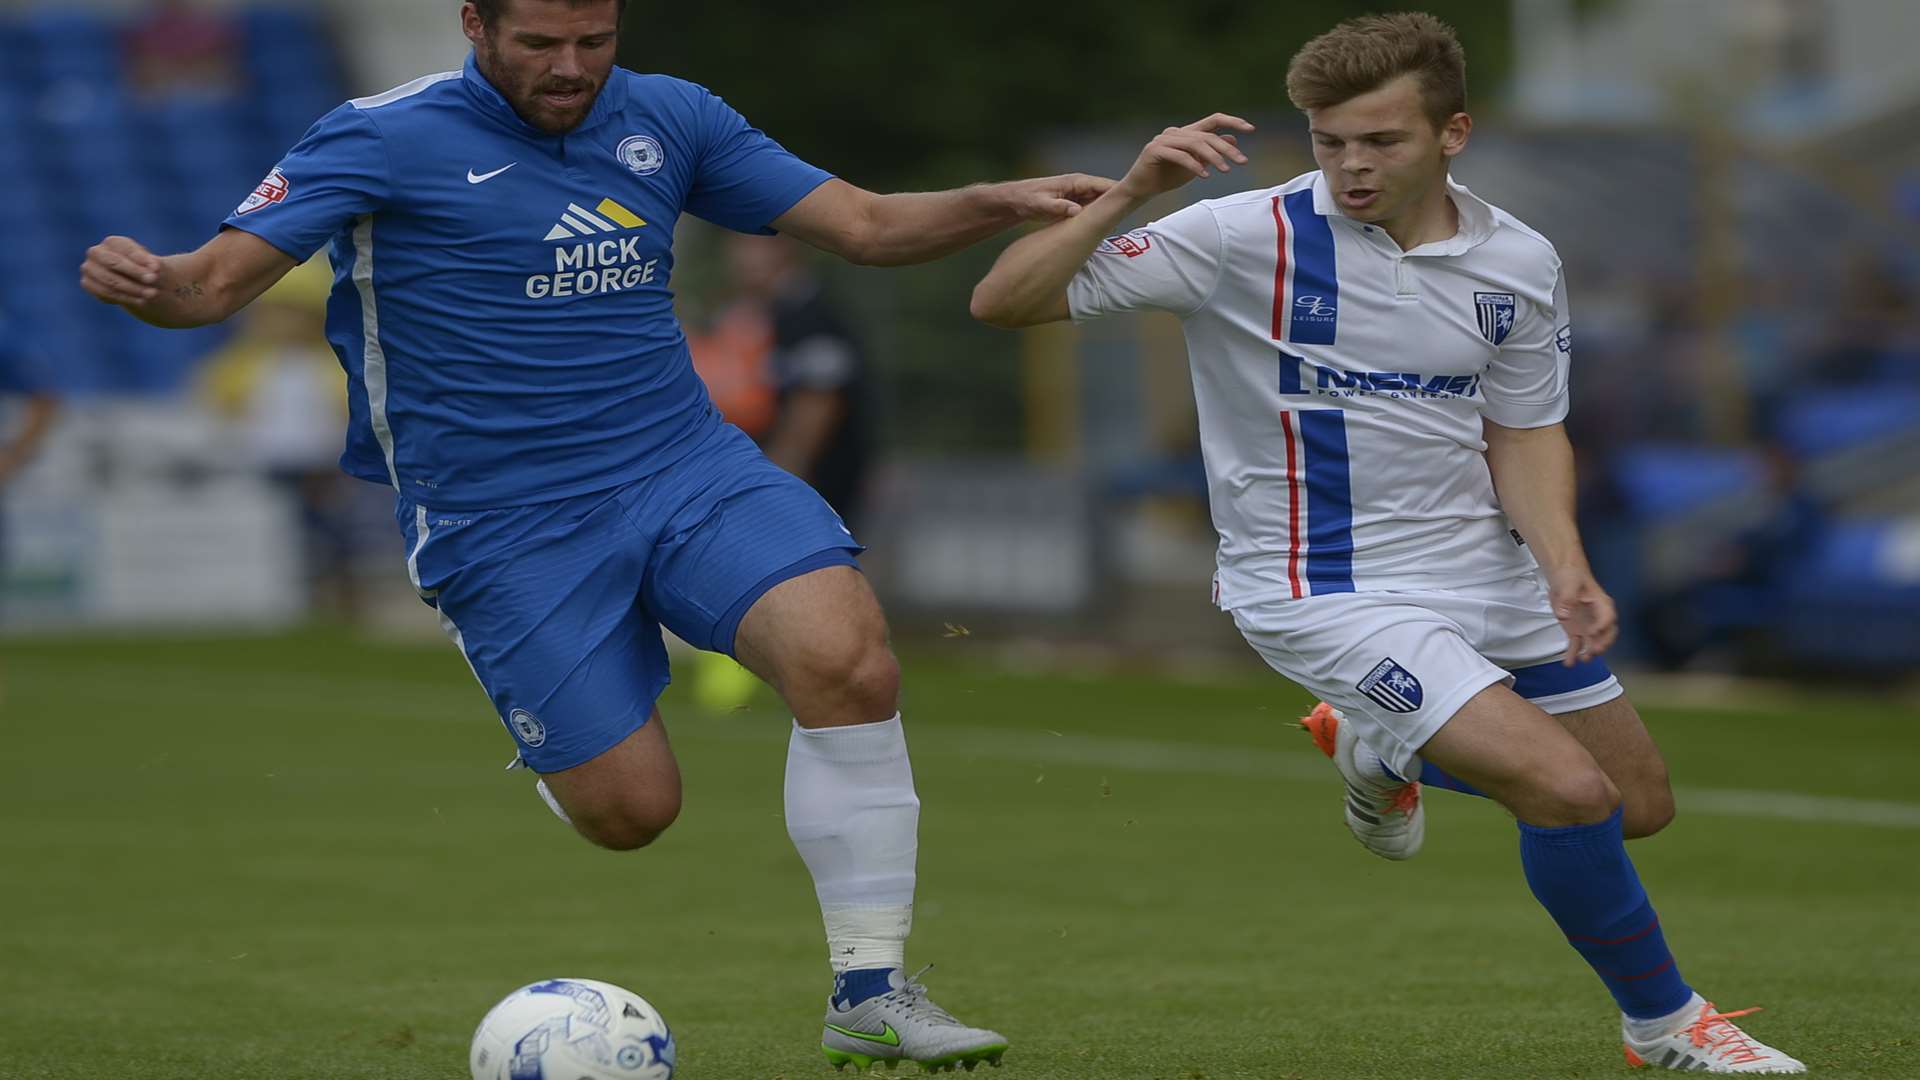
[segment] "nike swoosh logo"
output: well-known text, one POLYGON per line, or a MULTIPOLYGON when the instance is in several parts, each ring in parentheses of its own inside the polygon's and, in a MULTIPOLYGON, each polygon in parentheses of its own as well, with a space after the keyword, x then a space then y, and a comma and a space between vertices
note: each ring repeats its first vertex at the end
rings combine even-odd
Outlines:
POLYGON ((851 1037, 889 1046, 900 1046, 900 1040, 896 1031, 888 1024, 883 1024, 883 1029, 880 1033, 864 1032, 842 1027, 829 1023, 825 1025, 829 1030, 851 1037))
POLYGON ((483 183, 500 175, 514 167, 518 163, 516 162, 496 170, 483 174, 477 174, 470 169, 467 175, 468 182, 475 185, 483 183))

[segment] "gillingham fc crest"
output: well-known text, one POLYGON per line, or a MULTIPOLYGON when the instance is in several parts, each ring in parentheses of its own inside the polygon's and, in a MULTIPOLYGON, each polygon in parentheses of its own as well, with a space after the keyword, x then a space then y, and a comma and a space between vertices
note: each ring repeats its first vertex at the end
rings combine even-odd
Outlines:
POLYGON ((515 735, 529 748, 539 748, 546 740, 546 733, 543 723, 526 709, 515 709, 510 713, 509 722, 515 735))
POLYGON ((1475 292, 1474 297, 1478 327, 1484 338, 1496 347, 1504 343, 1514 326, 1516 314, 1516 299, 1513 293, 1485 292, 1475 292))
POLYGON ((659 171, 665 164, 664 152, 660 143, 649 135, 633 135, 619 143, 616 154, 620 161, 637 174, 643 176, 651 175, 659 171))
POLYGON ((1414 713, 1422 706, 1424 697, 1422 685, 1413 674, 1390 657, 1379 662, 1357 686, 1360 691, 1389 712, 1400 714, 1414 713))

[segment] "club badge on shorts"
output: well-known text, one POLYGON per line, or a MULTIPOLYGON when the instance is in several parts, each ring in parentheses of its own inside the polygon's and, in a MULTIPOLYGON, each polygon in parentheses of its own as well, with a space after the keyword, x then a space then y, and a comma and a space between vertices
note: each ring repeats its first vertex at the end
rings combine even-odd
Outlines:
POLYGON ((1357 686, 1363 694, 1389 712, 1404 714, 1415 712, 1421 707, 1424 697, 1422 685, 1414 675, 1389 657, 1381 661, 1357 686))
POLYGON ((543 745, 547 736, 543 723, 526 709, 513 709, 508 721, 515 735, 528 747, 537 748, 543 745))

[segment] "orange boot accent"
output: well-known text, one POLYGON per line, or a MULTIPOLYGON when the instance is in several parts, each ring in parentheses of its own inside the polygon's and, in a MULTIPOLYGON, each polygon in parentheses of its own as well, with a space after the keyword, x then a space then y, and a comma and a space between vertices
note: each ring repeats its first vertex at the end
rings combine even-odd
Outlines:
POLYGON ((1330 704, 1322 702, 1317 704, 1310 714, 1299 721, 1300 727, 1309 734, 1316 746, 1329 758, 1334 758, 1339 720, 1335 710, 1330 704))

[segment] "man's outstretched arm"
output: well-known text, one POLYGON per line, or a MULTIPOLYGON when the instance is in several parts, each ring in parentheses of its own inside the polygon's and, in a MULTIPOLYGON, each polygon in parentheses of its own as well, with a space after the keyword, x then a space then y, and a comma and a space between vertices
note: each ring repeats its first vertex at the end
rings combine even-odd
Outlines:
POLYGON ((1247 163, 1232 132, 1251 132, 1254 126, 1239 117, 1216 114, 1186 127, 1166 129, 1145 147, 1127 175, 1080 213, 1026 236, 1009 247, 974 291, 970 309, 976 319, 1005 328, 1018 328, 1069 318, 1067 287, 1104 238, 1154 197, 1210 175, 1210 169, 1230 172, 1233 165, 1247 163))
POLYGON ((1113 180, 1073 173, 1069 175, 980 185, 942 192, 878 195, 837 179, 826 181, 772 223, 774 229, 860 265, 899 266, 931 261, 960 250, 1025 221, 1054 221, 1074 216, 1112 186, 1113 180))
POLYGON ((90 248, 80 270, 83 289, 104 303, 120 306, 147 323, 169 329, 191 328, 221 322, 257 298, 296 266, 295 260, 264 240, 240 229, 225 229, 195 252, 163 257, 154 254, 132 239, 115 235, 90 248))

